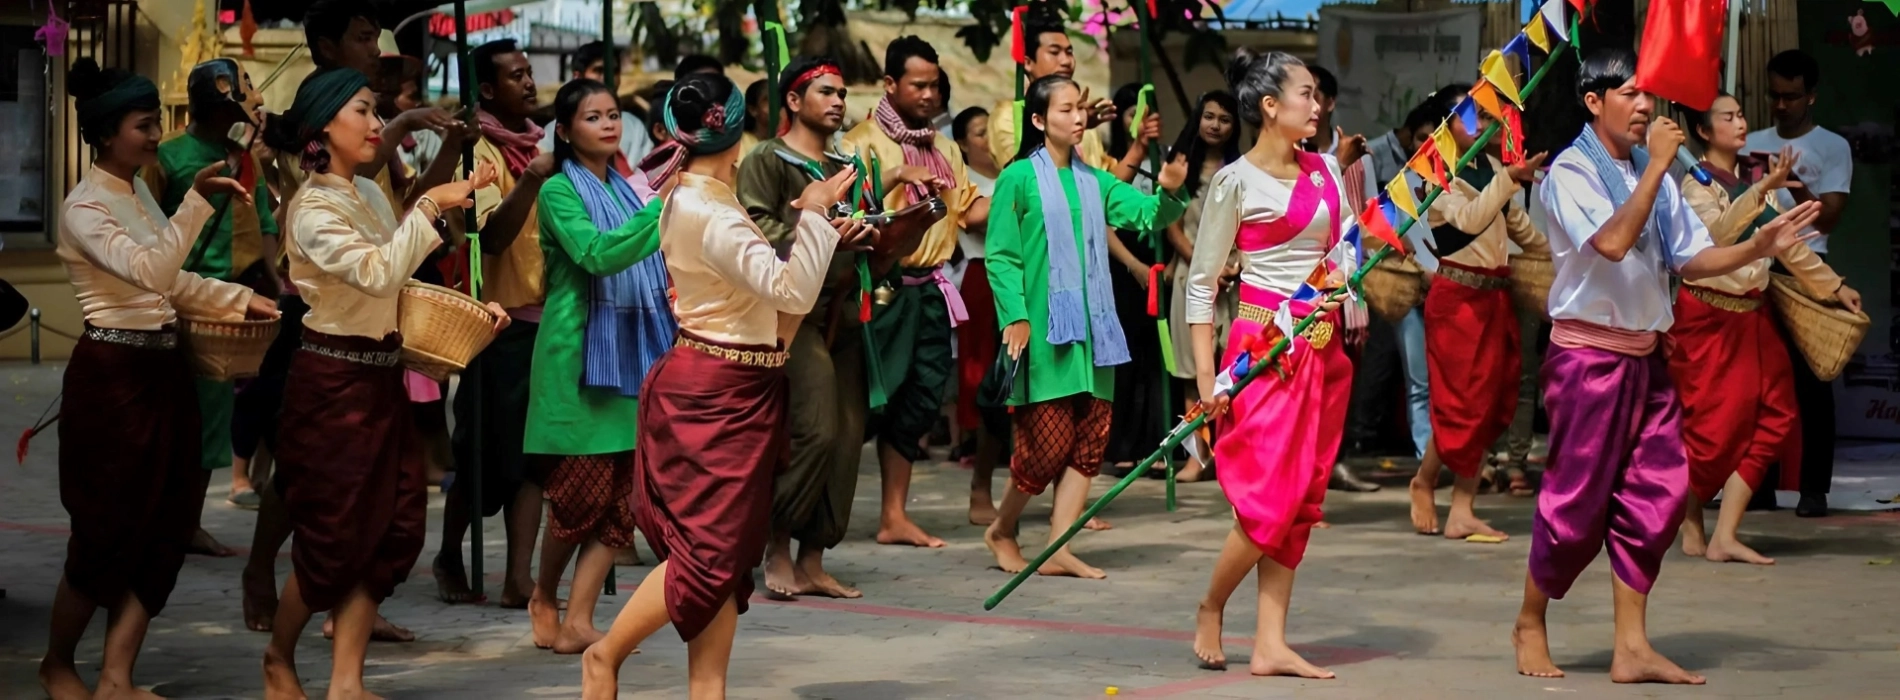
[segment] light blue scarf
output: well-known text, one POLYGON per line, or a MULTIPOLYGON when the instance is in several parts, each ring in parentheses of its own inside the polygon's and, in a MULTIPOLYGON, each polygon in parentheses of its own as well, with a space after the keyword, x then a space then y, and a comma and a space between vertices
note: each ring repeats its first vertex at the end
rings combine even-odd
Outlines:
MULTIPOLYGON (((623 396, 638 397, 646 370, 673 345, 678 328, 667 295, 668 280, 663 256, 656 253, 617 273, 595 278, 590 291, 588 313, 584 336, 582 386, 615 389, 623 396)), ((561 166, 578 193, 595 228, 604 233, 621 228, 643 205, 628 180, 611 170, 605 184, 576 160, 568 159, 561 166)))
MULTIPOLYGON (((1590 124, 1586 123, 1582 132, 1572 144, 1591 162, 1604 186, 1614 207, 1619 207, 1626 202, 1632 194, 1625 183, 1622 171, 1604 147, 1590 124)), ((1663 249, 1662 261, 1673 270, 1673 253, 1662 236, 1661 226, 1657 212, 1662 208, 1659 200, 1650 211, 1643 230, 1635 244, 1636 251, 1647 252, 1650 245, 1655 245, 1663 249)), ((1638 176, 1648 167, 1649 157, 1645 148, 1631 148, 1630 161, 1638 176)))
POLYGON ((1045 147, 1031 156, 1042 206, 1050 269, 1047 341, 1053 345, 1088 342, 1092 348, 1094 366, 1105 367, 1130 362, 1130 354, 1116 310, 1110 280, 1103 195, 1094 170, 1077 154, 1070 158, 1078 195, 1086 250, 1077 252, 1070 207, 1057 168, 1045 147), (1092 274, 1084 275, 1084 254, 1087 268, 1092 274))

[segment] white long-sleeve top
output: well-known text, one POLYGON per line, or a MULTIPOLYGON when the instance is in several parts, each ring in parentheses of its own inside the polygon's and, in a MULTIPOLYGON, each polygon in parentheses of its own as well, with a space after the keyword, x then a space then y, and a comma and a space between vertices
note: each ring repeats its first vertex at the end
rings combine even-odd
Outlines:
MULTIPOLYGON (((1190 267, 1186 312, 1188 324, 1212 324, 1217 281, 1233 250, 1242 224, 1271 223, 1286 217, 1296 181, 1277 179, 1243 158, 1222 168, 1208 185, 1190 267)), ((1290 296, 1327 255, 1333 237, 1331 215, 1323 199, 1318 202, 1312 219, 1300 232, 1285 242, 1254 250, 1241 249, 1241 283, 1290 296)), ((1337 162, 1330 156, 1322 156, 1344 209, 1339 221, 1341 231, 1349 230, 1356 219, 1349 210, 1337 162)))
POLYGON ((302 297, 312 308, 304 320, 305 327, 322 333, 380 339, 399 329, 398 305, 401 288, 442 240, 432 223, 440 211, 425 197, 400 221, 375 181, 359 177, 348 179, 328 173, 313 173, 299 190, 286 218, 290 226, 290 276, 302 297))
MULTIPOLYGON (((1556 274, 1549 295, 1549 312, 1553 319, 1582 321, 1618 329, 1642 332, 1666 332, 1673 324, 1673 299, 1667 274, 1714 245, 1708 229, 1684 200, 1675 181, 1665 176, 1654 203, 1663 241, 1641 240, 1618 262, 1605 259, 1589 242, 1617 211, 1593 164, 1577 148, 1567 149, 1556 157, 1539 193, 1550 216, 1549 240, 1556 274)), ((1635 190, 1640 177, 1629 160, 1613 161, 1630 192, 1635 190)))
POLYGON ((87 324, 102 328, 155 331, 175 322, 178 313, 214 320, 242 320, 253 293, 248 287, 205 278, 180 269, 214 208, 196 191, 187 194, 175 215, 168 220, 142 179, 124 180, 94 166, 66 198, 58 232, 57 253, 66 268, 87 324))
POLYGON ((803 315, 810 312, 821 296, 823 279, 839 240, 839 234, 824 217, 808 211, 802 212, 795 226, 789 259, 781 261, 729 186, 713 178, 682 172, 677 186, 664 202, 661 217, 661 250, 676 291, 675 314, 681 328, 708 340, 738 345, 775 345, 778 337, 778 314, 803 315))

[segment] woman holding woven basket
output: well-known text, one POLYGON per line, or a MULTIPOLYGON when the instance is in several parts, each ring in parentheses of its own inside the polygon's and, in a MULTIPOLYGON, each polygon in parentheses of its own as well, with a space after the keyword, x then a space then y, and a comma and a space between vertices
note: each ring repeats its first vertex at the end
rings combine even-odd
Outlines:
POLYGON ((678 328, 669 305, 665 262, 659 255, 658 205, 643 175, 631 178, 615 169, 623 125, 617 103, 605 83, 583 78, 565 84, 554 99, 557 172, 540 187, 536 209, 546 264, 546 298, 531 371, 524 452, 544 461, 549 536, 580 548, 564 621, 555 595, 568 560, 567 547, 543 547, 540 573, 529 603, 535 645, 564 654, 577 654, 602 636, 593 623, 594 608, 616 552, 634 547, 633 470, 639 391, 649 366, 672 345, 678 328))
POLYGON ((223 161, 199 170, 177 213, 168 220, 136 170, 157 166, 159 94, 150 80, 118 70, 103 71, 89 58, 72 67, 66 85, 74 100, 82 139, 94 149, 96 160, 64 201, 56 250, 75 288, 87 324, 64 375, 59 464, 61 502, 71 517, 68 553, 53 605, 48 647, 39 671, 43 688, 52 698, 94 697, 75 671, 74 651, 99 606, 110 611, 96 698, 137 692, 130 676, 149 621, 165 607, 199 518, 210 473, 201 468, 197 392, 176 332, 179 312, 223 322, 275 316, 275 303, 243 286, 209 279, 179 269, 214 209, 206 198, 223 193, 248 204, 251 196, 237 181, 222 175, 223 161))
MULTIPOLYGON (((1518 155, 1507 166, 1502 138, 1493 139, 1467 170, 1451 176, 1450 185, 1432 203, 1424 218, 1432 230, 1438 267, 1422 307, 1428 384, 1436 389, 1429 396, 1430 437, 1419 468, 1409 486, 1412 524, 1416 533, 1482 543, 1500 543, 1509 537, 1477 517, 1473 505, 1489 450, 1515 417, 1522 362, 1520 329, 1511 294, 1509 249, 1512 242, 1528 253, 1549 255, 1549 243, 1515 199, 1542 165, 1546 154, 1518 155), (1449 467, 1455 476, 1449 513, 1441 529, 1434 499, 1441 467, 1449 467)), ((1459 152, 1468 152, 1491 119, 1488 113, 1471 122, 1454 118, 1448 126, 1459 152)))
MULTIPOLYGON (((1792 363, 1772 312, 1763 304, 1770 281, 1770 260, 1759 260, 1727 275, 1684 283, 1677 294, 1669 366, 1683 400, 1683 437, 1690 463, 1690 497, 1681 529, 1683 553, 1719 562, 1775 563, 1737 540, 1737 528, 1752 494, 1761 487, 1769 466, 1779 461, 1782 490, 1799 488, 1800 420, 1795 396, 1792 363), (1714 533, 1705 539, 1702 504, 1720 492, 1723 498, 1714 533)), ((1709 111, 1693 115, 1693 135, 1705 146, 1703 166, 1713 179, 1707 186, 1685 176, 1682 195, 1721 246, 1747 240, 1779 214, 1769 204, 1776 190, 1800 185, 1789 181, 1796 155, 1787 148, 1768 163, 1744 163, 1740 155, 1749 129, 1737 99, 1725 94, 1715 99, 1709 111)), ((1806 245, 1795 245, 1777 258, 1811 298, 1836 301, 1859 312, 1862 297, 1806 245)))
MULTIPOLYGON (((403 379, 397 304, 404 284, 442 240, 434 223, 447 209, 471 206, 470 192, 494 179, 492 167, 477 168, 472 180, 443 184, 428 191, 400 221, 375 182, 355 175, 358 166, 375 158, 381 126, 365 76, 351 69, 332 68, 316 71, 299 86, 294 104, 279 123, 273 142, 299 153, 309 179, 286 207, 291 280, 308 305, 301 348, 291 360, 280 417, 280 453, 276 483, 293 527, 293 575, 285 582, 264 659, 266 698, 303 697, 294 662, 295 643, 314 612, 336 610, 330 695, 361 694, 365 653, 379 605, 410 572, 423 546, 427 496, 425 469, 403 379)), ((499 327, 507 316, 491 303, 499 327)))
POLYGON ((586 649, 582 665, 582 698, 616 698, 618 668, 638 645, 670 622, 687 646, 691 697, 723 697, 738 615, 746 611, 753 588, 753 570, 764 557, 769 531, 773 479, 787 457, 785 349, 800 320, 816 305, 833 252, 855 249, 866 232, 859 220, 829 218, 856 171, 848 167, 829 180, 810 184, 793 204, 803 211, 792 233, 788 259, 783 260, 751 220, 734 192, 744 115, 743 93, 722 75, 690 74, 674 85, 657 111, 670 139, 640 164, 650 181, 670 189, 662 203, 660 249, 677 294, 678 341, 652 366, 640 389, 632 488, 637 527, 662 561, 645 577, 603 638, 586 649))

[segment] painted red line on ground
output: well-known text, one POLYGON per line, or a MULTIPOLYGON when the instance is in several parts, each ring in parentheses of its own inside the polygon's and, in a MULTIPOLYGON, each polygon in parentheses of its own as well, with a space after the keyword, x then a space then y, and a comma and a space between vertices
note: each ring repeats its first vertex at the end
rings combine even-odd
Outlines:
POLYGON ((1173 682, 1141 689, 1123 691, 1123 694, 1133 697, 1170 697, 1244 682, 1255 678, 1244 671, 1213 672, 1209 671, 1207 676, 1197 679, 1173 682))

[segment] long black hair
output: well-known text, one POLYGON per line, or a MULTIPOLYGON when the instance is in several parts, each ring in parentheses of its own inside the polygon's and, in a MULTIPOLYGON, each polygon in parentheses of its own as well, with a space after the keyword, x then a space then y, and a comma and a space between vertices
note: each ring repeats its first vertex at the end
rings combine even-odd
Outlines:
POLYGON ((1133 141, 1128 132, 1127 120, 1132 119, 1134 109, 1139 98, 1141 83, 1129 83, 1119 86, 1110 99, 1117 109, 1118 118, 1109 126, 1109 141, 1107 145, 1107 154, 1111 157, 1121 159, 1133 145, 1133 141))
MULTIPOLYGON (((569 127, 570 133, 581 105, 588 98, 597 94, 611 94, 610 89, 602 82, 586 78, 577 78, 566 83, 558 91, 553 103, 555 123, 569 127)), ((570 139, 560 137, 557 132, 553 148, 553 155, 557 163, 576 157, 570 139)), ((630 126, 623 124, 622 129, 630 126)))
POLYGON ((1226 141, 1219 145, 1223 165, 1233 163, 1241 157, 1239 112, 1237 99, 1229 92, 1222 90, 1214 90, 1201 95, 1197 102, 1199 109, 1182 128, 1169 155, 1186 154, 1189 167, 1184 186, 1190 197, 1198 194, 1203 167, 1210 146, 1200 135, 1201 116, 1210 104, 1219 106, 1236 119, 1226 141))
POLYGON ((1058 75, 1050 75, 1036 80, 1024 90, 1024 106, 1021 122, 1017 127, 1019 138, 1019 146, 1014 160, 1025 160, 1038 149, 1045 145, 1046 136, 1043 130, 1034 125, 1032 117, 1036 114, 1046 116, 1054 93, 1062 87, 1077 88, 1077 83, 1070 78, 1058 75))

